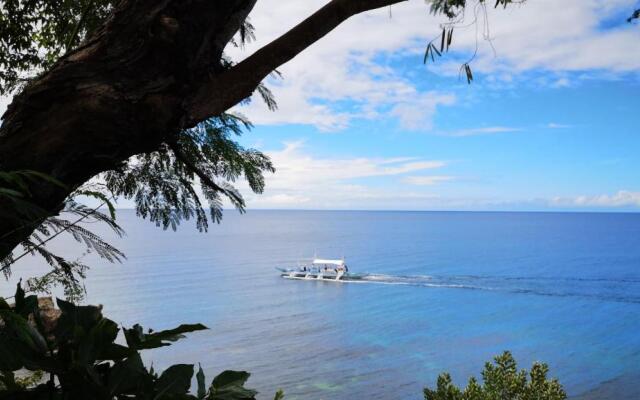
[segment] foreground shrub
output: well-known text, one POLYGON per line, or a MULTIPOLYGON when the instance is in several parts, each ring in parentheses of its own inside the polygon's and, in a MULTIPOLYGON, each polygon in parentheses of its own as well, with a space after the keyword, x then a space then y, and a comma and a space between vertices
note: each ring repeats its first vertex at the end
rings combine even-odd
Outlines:
MULTIPOLYGON (((126 345, 115 343, 120 329, 115 322, 103 317, 100 307, 90 306, 77 306, 69 302, 57 300, 60 312, 52 318, 41 311, 36 295, 27 296, 18 284, 13 307, 0 297, 0 399, 68 400, 105 399, 176 400, 180 399, 235 400, 252 400, 258 392, 243 387, 250 374, 243 371, 225 371, 213 379, 210 385, 206 386, 202 367, 196 373, 197 393, 189 393, 195 365, 187 364, 173 365, 161 373, 145 367, 140 356, 140 351, 166 346, 183 337, 185 333, 206 329, 202 324, 182 325, 174 329, 155 332, 148 330, 146 334, 138 324, 129 329, 122 328, 126 345), (20 375, 25 375, 25 371, 32 371, 31 378, 17 377, 16 372, 20 375)), ((278 392, 276 399, 283 399, 282 392, 278 392)))
POLYGON ((448 373, 443 373, 438 377, 436 390, 424 388, 424 400, 563 400, 567 397, 560 383, 555 379, 547 380, 548 366, 542 363, 534 363, 529 373, 525 370, 518 371, 516 362, 510 352, 506 351, 501 355, 494 358, 494 363, 487 362, 482 373, 483 385, 474 378, 470 378, 467 388, 461 389, 454 385, 448 373))

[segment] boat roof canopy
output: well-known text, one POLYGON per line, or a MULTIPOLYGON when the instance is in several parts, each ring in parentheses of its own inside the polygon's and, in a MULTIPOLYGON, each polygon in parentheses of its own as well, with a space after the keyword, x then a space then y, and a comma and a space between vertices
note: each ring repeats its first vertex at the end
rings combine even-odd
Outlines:
POLYGON ((342 266, 345 264, 344 260, 340 260, 322 259, 314 259, 312 263, 315 265, 333 265, 342 266))

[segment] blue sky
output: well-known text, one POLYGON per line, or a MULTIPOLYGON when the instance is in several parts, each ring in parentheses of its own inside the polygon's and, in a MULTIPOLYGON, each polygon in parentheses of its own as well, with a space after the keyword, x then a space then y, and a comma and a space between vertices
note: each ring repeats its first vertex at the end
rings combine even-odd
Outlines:
MULTIPOLYGON (((376 11, 351 20, 281 70, 285 79, 268 81, 281 109, 271 114, 259 100, 238 110, 256 122, 256 128, 241 141, 246 145, 258 148, 272 155, 278 172, 267 180, 267 191, 258 197, 247 193, 250 208, 350 209, 639 211, 640 207, 640 73, 640 26, 624 22, 638 1, 531 1, 506 11, 488 10, 488 25, 495 53, 484 39, 484 13, 480 13, 479 54, 471 64, 477 78, 471 86, 458 77, 458 66, 475 50, 475 29, 460 30, 454 37, 455 51, 433 65, 422 65, 423 45, 438 32, 440 20, 428 15, 423 1, 410 2, 387 10, 376 11)), ((287 24, 321 5, 322 1, 293 6, 293 1, 263 2, 252 16, 260 45, 285 30, 287 24)), ((252 51, 251 47, 233 55, 238 58, 252 51)))

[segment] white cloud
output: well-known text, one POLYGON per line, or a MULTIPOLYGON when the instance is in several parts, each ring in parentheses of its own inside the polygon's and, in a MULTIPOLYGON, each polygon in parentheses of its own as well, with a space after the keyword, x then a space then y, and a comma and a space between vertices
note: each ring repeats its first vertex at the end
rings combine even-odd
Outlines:
MULTIPOLYGON (((379 158, 356 157, 352 158, 334 158, 314 157, 305 151, 303 141, 285 143, 283 150, 267 152, 277 170, 276 174, 266 176, 266 189, 264 195, 254 195, 243 189, 251 208, 353 208, 356 204, 358 208, 388 208, 390 204, 402 208, 408 199, 414 202, 418 199, 432 199, 438 196, 420 191, 416 192, 406 185, 385 184, 383 188, 377 184, 380 180, 444 168, 448 164, 444 161, 411 157, 379 158)), ((402 183, 402 179, 395 181, 402 183)))
POLYGON ((432 175, 425 175, 423 176, 410 176, 403 179, 403 182, 413 185, 424 186, 429 186, 444 182, 450 181, 456 178, 452 176, 432 175))
POLYGON ((413 97, 395 102, 389 114, 398 118, 400 125, 406 129, 413 130, 423 130, 428 131, 432 129, 432 120, 439 105, 452 105, 455 101, 455 96, 448 94, 440 94, 436 92, 427 92, 415 98, 413 97))
POLYGON ((569 128, 572 126, 567 124, 563 124, 551 122, 547 124, 547 128, 554 129, 562 129, 569 128))
MULTIPOLYGON (((376 119, 384 117, 388 111, 400 120, 404 127, 425 129, 431 126, 431 119, 438 105, 450 105, 455 100, 451 94, 434 92, 422 93, 414 85, 388 66, 378 63, 374 59, 379 52, 391 52, 405 48, 413 40, 414 32, 406 30, 404 18, 394 17, 390 19, 387 10, 377 10, 356 17, 342 25, 280 69, 284 77, 284 81, 270 80, 270 86, 279 104, 279 111, 270 114, 258 100, 242 110, 257 124, 277 124, 296 123, 311 124, 324 131, 345 129, 354 118, 376 119)), ((241 58, 278 36, 326 3, 326 1, 274 1, 264 0, 259 2, 251 18, 260 40, 245 52, 231 51, 235 58, 241 58)), ((421 14, 411 16, 413 27, 428 25, 429 17, 423 5, 421 14)))
MULTIPOLYGON (((353 17, 280 69, 284 75, 284 81, 273 84, 273 89, 280 106, 279 112, 271 113, 257 101, 243 111, 258 124, 277 124, 296 123, 313 125, 322 130, 340 130, 346 128, 354 118, 378 119, 388 116, 398 119, 402 127, 410 129, 430 129, 437 106, 452 105, 456 99, 449 92, 420 91, 413 79, 428 80, 428 73, 409 79, 376 57, 381 54, 414 56, 417 70, 425 44, 438 34, 443 18, 430 15, 423 0, 415 0, 393 6, 391 19, 388 9, 375 10, 353 17)), ((640 29, 625 22, 623 17, 614 28, 601 29, 602 20, 609 22, 620 12, 627 13, 635 4, 635 0, 531 0, 520 6, 514 5, 505 9, 488 7, 489 25, 496 54, 489 44, 481 40, 478 55, 472 64, 473 70, 490 74, 488 81, 518 82, 520 72, 545 71, 552 75, 539 80, 557 88, 572 84, 566 73, 573 71, 590 72, 613 77, 620 73, 640 71, 640 57, 632 50, 640 40, 640 29)), ((260 0, 251 16, 259 40, 243 52, 231 49, 233 57, 240 59, 281 34, 325 4, 327 0, 260 0)), ((457 29, 454 35, 454 51, 465 57, 473 53, 476 45, 475 28, 457 29)), ((460 65, 454 54, 430 67, 431 71, 458 76, 460 65)))
POLYGON ((302 205, 310 202, 312 200, 308 197, 300 195, 280 194, 275 194, 277 195, 266 196, 261 199, 263 203, 274 204, 272 205, 279 206, 302 205))
POLYGON ((604 207, 608 208, 623 207, 640 207, 640 192, 636 192, 624 190, 621 190, 616 193, 611 195, 606 194, 593 196, 561 197, 557 197, 551 200, 551 205, 556 206, 592 207, 604 207))
MULTIPOLYGON (((561 73, 569 71, 593 71, 602 70, 616 73, 625 72, 637 72, 640 68, 640 57, 630 51, 640 39, 640 32, 625 22, 624 18, 618 15, 634 8, 636 0, 613 0, 604 2, 597 0, 539 0, 528 1, 521 6, 510 7, 506 10, 488 10, 492 41, 496 51, 495 55, 486 43, 480 46, 479 56, 474 63, 475 69, 487 72, 501 70, 515 73, 536 69, 561 73), (613 27, 602 29, 603 20, 613 27)), ((463 32, 458 38, 458 44, 470 50, 475 49, 475 32, 463 32)), ((561 77, 554 83, 561 86, 569 84, 567 77, 561 77)))
POLYGON ((482 135, 488 135, 502 133, 508 133, 521 131, 523 129, 519 128, 502 126, 491 126, 493 127, 472 128, 453 131, 447 132, 443 132, 440 134, 447 136, 458 137, 462 137, 482 135))

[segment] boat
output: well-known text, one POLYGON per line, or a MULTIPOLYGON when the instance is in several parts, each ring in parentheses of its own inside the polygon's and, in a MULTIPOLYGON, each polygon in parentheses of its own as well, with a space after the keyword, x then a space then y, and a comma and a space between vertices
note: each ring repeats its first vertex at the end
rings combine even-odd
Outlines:
POLYGON ((304 264, 296 268, 277 268, 281 273, 281 277, 287 279, 312 280, 330 281, 337 282, 359 280, 359 275, 350 273, 348 267, 343 259, 321 259, 315 258, 310 263, 304 264))

